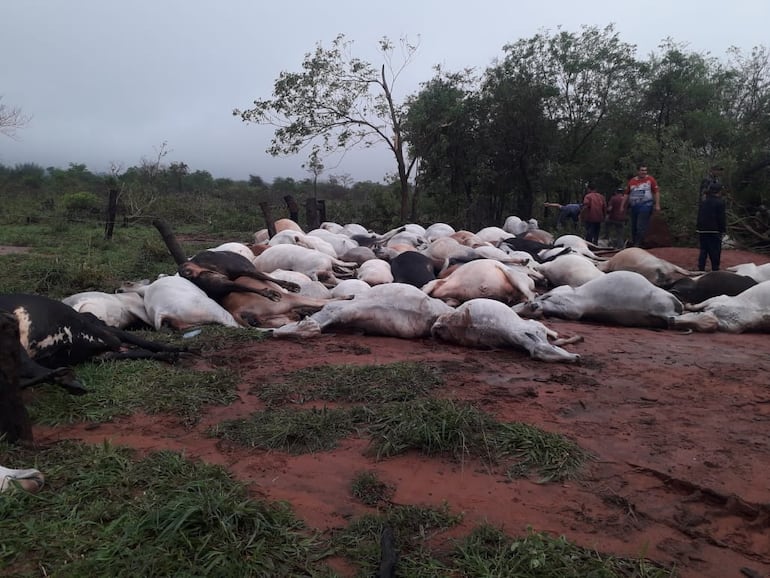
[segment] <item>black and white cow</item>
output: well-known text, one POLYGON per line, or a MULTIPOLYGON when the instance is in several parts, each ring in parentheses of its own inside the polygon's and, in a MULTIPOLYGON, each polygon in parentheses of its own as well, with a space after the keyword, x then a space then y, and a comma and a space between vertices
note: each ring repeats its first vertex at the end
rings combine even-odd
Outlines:
POLYGON ((68 367, 104 354, 111 354, 112 359, 122 357, 172 359, 182 352, 179 348, 149 341, 115 327, 110 327, 90 313, 80 313, 60 301, 43 296, 27 294, 0 294, 0 309, 8 312, 15 317, 18 323, 22 365, 20 375, 22 387, 42 382, 51 382, 59 384, 73 394, 87 393, 85 388, 68 367), (134 351, 124 351, 125 346, 130 346, 134 351))

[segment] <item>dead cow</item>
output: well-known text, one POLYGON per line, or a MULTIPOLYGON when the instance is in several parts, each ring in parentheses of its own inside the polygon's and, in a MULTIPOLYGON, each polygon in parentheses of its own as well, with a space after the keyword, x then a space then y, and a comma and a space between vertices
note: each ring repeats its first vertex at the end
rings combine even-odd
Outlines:
POLYGON ((493 347, 510 346, 526 350, 533 359, 550 362, 578 362, 581 356, 569 352, 558 346, 562 341, 549 342, 549 338, 558 339, 558 335, 538 321, 521 319, 512 309, 501 302, 488 299, 473 299, 463 304, 453 311, 445 313, 438 318, 430 330, 433 336, 455 344, 476 347, 493 347))
POLYGON ((518 305, 513 308, 522 317, 535 318, 552 316, 572 320, 590 320, 625 326, 658 327, 667 327, 670 317, 682 314, 683 304, 670 293, 652 284, 640 274, 629 271, 615 271, 594 279, 576 288, 565 285, 556 288, 536 298, 533 302, 518 305))
POLYGON ((230 251, 213 251, 209 250, 200 252, 184 263, 179 266, 178 272, 181 277, 189 280, 205 291, 208 296, 218 302, 227 295, 232 292, 242 291, 256 293, 273 300, 279 299, 281 294, 266 288, 256 289, 250 286, 240 285, 233 280, 239 277, 249 277, 262 281, 269 281, 291 291, 298 291, 299 287, 295 283, 275 279, 258 270, 250 260, 237 253, 230 251))
POLYGON ((237 283, 256 288, 267 288, 281 293, 281 299, 272 301, 252 293, 244 292, 233 292, 224 297, 221 304, 233 317, 240 325, 248 327, 275 328, 297 321, 319 310, 328 303, 329 299, 317 299, 292 293, 282 292, 278 286, 265 281, 260 281, 247 277, 236 278, 237 283))
POLYGON ((487 298, 496 299, 509 304, 532 300, 535 296, 533 279, 524 271, 513 268, 491 259, 480 259, 463 264, 443 279, 437 279, 426 284, 423 288, 426 294, 445 301, 452 306, 476 298, 487 298))
POLYGON ((87 392, 68 367, 97 357, 107 355, 112 358, 140 358, 173 359, 183 350, 175 347, 146 340, 114 327, 109 327, 90 313, 80 313, 60 301, 43 296, 24 294, 0 294, 0 309, 12 314, 18 322, 22 364, 20 375, 22 387, 47 381, 59 384, 71 393, 80 394, 87 392))
POLYGON ((428 336, 435 320, 442 314, 453 310, 442 301, 429 297, 419 289, 410 285, 398 283, 392 283, 375 286, 347 301, 333 301, 324 306, 321 310, 300 322, 289 324, 275 331, 273 336, 280 337, 294 336, 301 337, 312 337, 332 329, 339 329, 351 331, 362 331, 367 334, 397 337, 408 339, 428 336))
POLYGON ((691 312, 670 318, 670 327, 692 329, 704 332, 722 331, 732 333, 755 332, 770 332, 770 281, 765 281, 754 286, 735 296, 720 295, 706 300, 688 308, 691 312))
POLYGON ((699 303, 713 297, 721 295, 734 296, 756 285, 757 281, 750 277, 727 271, 712 271, 695 278, 683 278, 675 282, 668 290, 684 303, 699 303))
POLYGON ((633 247, 622 250, 609 259, 597 265, 600 270, 606 273, 614 271, 631 271, 641 274, 649 281, 658 287, 667 288, 681 278, 697 276, 699 273, 686 270, 654 255, 641 248, 633 247))

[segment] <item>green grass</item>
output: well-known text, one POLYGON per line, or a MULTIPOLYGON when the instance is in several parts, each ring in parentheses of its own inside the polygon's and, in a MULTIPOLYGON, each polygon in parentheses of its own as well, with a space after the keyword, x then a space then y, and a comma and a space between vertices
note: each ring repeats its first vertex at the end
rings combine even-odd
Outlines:
POLYGON ((426 506, 409 506, 393 505, 376 514, 368 514, 355 519, 345 528, 333 536, 332 543, 338 553, 355 563, 359 568, 358 576, 372 576, 379 565, 381 553, 380 542, 382 534, 386 527, 392 531, 395 548, 399 555, 397 576, 450 576, 449 569, 433 558, 426 544, 430 538, 460 523, 462 516, 451 513, 448 506, 437 508, 426 506), (432 567, 440 572, 434 574, 427 571, 432 567))
POLYGON ((452 557, 453 566, 464 576, 512 577, 531 578, 550 578, 556 576, 567 578, 611 578, 618 577, 661 578, 674 576, 674 570, 663 568, 643 558, 627 559, 605 556, 593 550, 582 548, 571 543, 563 537, 556 537, 530 530, 525 536, 513 538, 490 526, 479 526, 470 535, 459 543, 452 557))
POLYGON ((151 414, 165 413, 178 416, 184 425, 191 425, 198 421, 204 407, 208 405, 227 405, 237 399, 237 375, 229 370, 204 372, 147 360, 91 362, 77 366, 77 375, 91 392, 82 396, 72 396, 59 387, 48 385, 39 387, 29 408, 34 423, 50 425, 69 424, 79 422, 104 422, 139 411, 143 411, 151 414))
POLYGON ((402 401, 411 400, 426 395, 431 390, 443 385, 443 380, 436 368, 423 363, 407 362, 398 362, 382 365, 362 365, 334 364, 310 367, 287 374, 280 383, 255 386, 252 390, 270 407, 283 405, 290 402, 301 403, 313 400, 340 401, 355 403, 380 404, 392 401, 402 401))
POLYGON ((339 440, 353 433, 357 420, 352 410, 340 409, 330 409, 325 407, 320 409, 298 410, 282 409, 256 412, 246 419, 230 420, 219 424, 210 429, 210 435, 246 447, 256 447, 268 450, 275 449, 293 454, 311 453, 333 449, 339 440))
POLYGON ((317 561, 326 554, 325 543, 304 528, 286 505, 249 499, 243 485, 233 481, 223 469, 187 460, 173 452, 158 452, 134 462, 132 451, 107 445, 97 446, 63 443, 36 450, 10 449, 0 444, 0 462, 7 464, 33 464, 46 475, 46 484, 38 495, 12 490, 0 499, 0 570, 4 575, 73 577, 104 576, 133 578, 137 576, 331 576, 329 570, 317 561))
MULTIPOLYGON (((0 256, 0 265, 5 273, 0 280, 0 293, 35 293, 57 298, 88 290, 112 292, 125 280, 154 279, 161 273, 173 273, 178 269, 156 228, 148 225, 126 227, 116 226, 113 239, 107 242, 103 238, 104 232, 102 223, 62 223, 16 225, 12 224, 0 226, 0 244, 30 247, 29 253, 0 256)), ((246 238, 243 234, 223 234, 219 241, 181 243, 187 255, 235 238, 246 238)))
POLYGON ((356 499, 362 503, 369 506, 375 506, 389 503, 394 493, 394 488, 380 479, 375 472, 369 471, 363 471, 355 474, 351 484, 351 495, 356 499))
POLYGON ((574 477, 589 456, 576 444, 563 436, 543 431, 533 426, 517 423, 501 423, 471 405, 456 403, 450 400, 420 399, 411 401, 338 409, 292 409, 282 408, 259 411, 246 418, 222 422, 209 430, 211 435, 245 447, 284 451, 292 454, 325 451, 335 448, 340 439, 353 434, 367 433, 371 440, 370 450, 377 460, 416 450, 425 455, 444 455, 459 460, 474 458, 490 464, 503 463, 509 476, 522 477, 536 473, 542 482, 561 480, 574 477))

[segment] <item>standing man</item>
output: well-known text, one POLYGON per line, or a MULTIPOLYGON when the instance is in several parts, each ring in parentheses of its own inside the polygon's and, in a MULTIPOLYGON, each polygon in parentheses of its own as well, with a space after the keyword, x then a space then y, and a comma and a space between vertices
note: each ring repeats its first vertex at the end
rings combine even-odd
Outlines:
POLYGON ((631 217, 631 226, 632 246, 639 247, 645 238, 653 212, 661 211, 659 189, 655 178, 648 174, 647 164, 640 163, 637 167, 637 174, 628 181, 624 196, 624 208, 629 208, 631 217))
POLYGON ((625 189, 620 186, 615 192, 608 202, 607 225, 607 236, 612 247, 616 249, 622 249, 625 243, 624 233, 627 217, 625 208, 624 193, 625 189))
POLYGON ((603 196, 589 183, 582 203, 581 216, 585 229, 585 240, 596 245, 598 242, 601 225, 604 220, 606 213, 606 202, 603 196))
POLYGON ((704 272, 707 256, 711 263, 711 271, 718 271, 720 266, 722 237, 726 231, 726 211, 725 202, 721 195, 723 187, 719 182, 710 184, 699 204, 696 227, 699 238, 699 244, 700 250, 697 269, 704 272))

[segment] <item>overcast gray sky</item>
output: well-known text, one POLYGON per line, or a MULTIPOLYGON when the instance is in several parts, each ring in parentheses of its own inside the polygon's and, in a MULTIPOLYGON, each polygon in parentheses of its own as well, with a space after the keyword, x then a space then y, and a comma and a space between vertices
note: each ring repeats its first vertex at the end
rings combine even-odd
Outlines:
MULTIPOLYGON (((398 100, 417 91, 420 83, 429 80, 437 63, 450 72, 469 67, 483 70, 502 54, 502 45, 559 27, 579 34, 581 25, 604 27, 613 23, 622 41, 636 45, 638 58, 646 58, 667 36, 692 50, 725 59, 730 45, 749 53, 752 47, 769 43, 770 3, 760 0, 641 0, 545 0, 524 2, 513 0, 393 0, 377 4, 361 0, 211 0, 19 0, 3 3, 0 36, 0 93, 4 105, 21 107, 32 119, 14 141, 0 134, 0 163, 9 166, 24 162, 66 168, 71 163, 85 163, 92 172, 106 172, 113 161, 127 168, 153 156, 165 140, 169 152, 164 162, 186 162, 191 170, 207 170, 217 177, 247 179, 251 173, 271 182, 275 177, 308 178, 301 166, 307 159, 306 154, 276 159, 265 153, 274 129, 245 123, 230 114, 234 108, 248 108, 254 99, 271 97, 273 83, 281 71, 298 72, 303 58, 319 41, 327 48, 339 32, 353 42, 353 55, 379 66, 378 40, 384 36, 396 41, 403 36, 420 41, 419 52, 393 89, 398 100)), ((384 148, 346 155, 334 169, 330 159, 322 179, 331 174, 348 174, 355 179, 381 181, 394 165, 384 148)))

